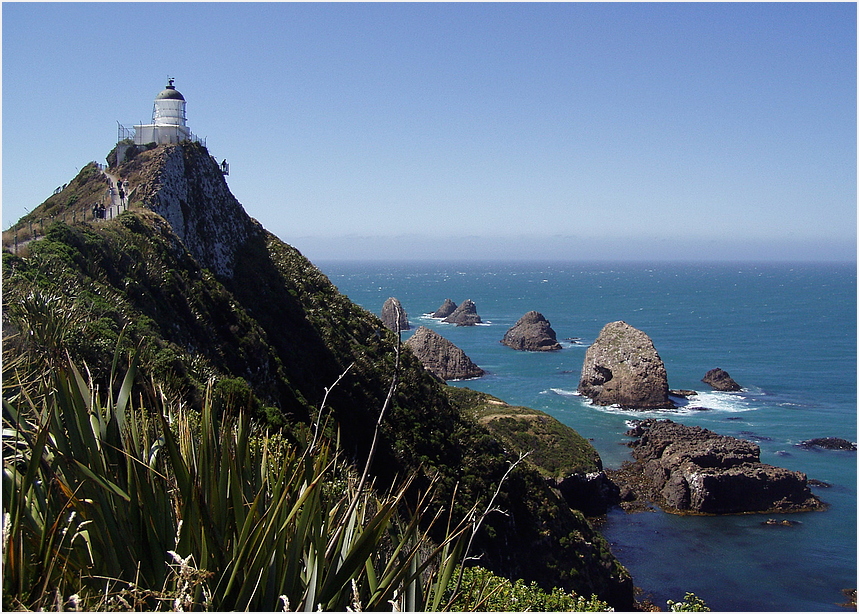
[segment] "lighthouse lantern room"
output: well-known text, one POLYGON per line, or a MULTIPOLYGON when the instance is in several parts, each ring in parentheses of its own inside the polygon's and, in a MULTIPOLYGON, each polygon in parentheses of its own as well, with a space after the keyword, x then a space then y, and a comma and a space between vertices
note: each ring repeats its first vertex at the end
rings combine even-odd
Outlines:
POLYGON ((187 126, 186 121, 185 100, 182 94, 173 85, 174 79, 169 78, 167 86, 155 98, 153 110, 152 123, 148 124, 135 125, 134 144, 143 145, 151 143, 162 144, 172 144, 181 142, 185 140, 196 140, 187 126))

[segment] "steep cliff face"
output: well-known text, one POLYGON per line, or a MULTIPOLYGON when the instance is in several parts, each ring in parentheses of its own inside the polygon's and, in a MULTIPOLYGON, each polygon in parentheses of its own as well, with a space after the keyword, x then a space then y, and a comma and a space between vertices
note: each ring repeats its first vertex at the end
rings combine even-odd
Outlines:
MULTIPOLYGON (((136 195, 143 205, 162 216, 169 224, 201 266, 221 276, 233 277, 236 255, 255 229, 241 205, 231 193, 216 162, 201 145, 194 143, 157 147, 149 155, 135 159, 147 165, 141 174, 143 181, 138 185, 136 195)), ((136 166, 132 160, 130 167, 136 166)))

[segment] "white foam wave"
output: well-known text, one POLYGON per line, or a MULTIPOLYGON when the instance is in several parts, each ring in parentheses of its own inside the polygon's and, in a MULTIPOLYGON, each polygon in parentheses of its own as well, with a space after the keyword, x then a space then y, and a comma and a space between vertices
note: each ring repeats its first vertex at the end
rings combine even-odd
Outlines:
POLYGON ((675 418, 679 416, 695 415, 704 409, 699 407, 682 407, 675 409, 654 409, 650 410, 621 408, 619 405, 603 406, 589 404, 590 408, 600 412, 615 415, 622 415, 633 419, 656 418, 675 418))
MULTIPOLYGON (((447 322, 444 321, 444 318, 440 318, 432 317, 432 314, 426 313, 428 314, 422 314, 418 319, 420 320, 436 322, 440 324, 451 326, 457 326, 456 324, 447 322)), ((491 320, 486 320, 482 322, 474 325, 475 326, 492 326, 493 324, 491 320)))
POLYGON ((581 342, 574 342, 562 340, 558 343, 564 348, 581 348, 586 349, 589 345, 581 342))
POLYGON ((550 389, 542 391, 541 394, 548 394, 552 393, 561 396, 581 396, 577 390, 567 390, 559 388, 550 388, 550 389))
MULTIPOLYGON (((631 418, 666 417, 697 414, 703 411, 733 413, 750 411, 756 409, 746 396, 738 393, 730 393, 711 391, 705 391, 686 399, 679 397, 670 397, 679 406, 674 409, 635 409, 623 408, 617 405, 601 406, 587 402, 590 408, 606 413, 626 415, 631 418)), ((582 397, 578 391, 559 388, 550 388, 541 392, 541 394, 553 394, 564 397, 582 397)))
POLYGON ((755 409, 752 405, 747 396, 740 392, 733 392, 733 393, 713 391, 704 391, 686 400, 688 404, 686 407, 694 409, 699 412, 702 408, 710 410, 729 412, 740 412, 749 411, 755 409))

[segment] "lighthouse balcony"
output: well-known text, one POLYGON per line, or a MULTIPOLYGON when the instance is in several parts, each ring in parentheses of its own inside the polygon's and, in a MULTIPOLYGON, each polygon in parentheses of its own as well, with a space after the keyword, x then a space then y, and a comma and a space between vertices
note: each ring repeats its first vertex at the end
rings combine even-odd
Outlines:
POLYGON ((205 139, 195 136, 186 126, 173 125, 147 124, 149 125, 135 125, 133 140, 135 145, 146 145, 151 143, 155 143, 159 145, 168 144, 176 144, 186 141, 196 142, 206 146, 205 139))

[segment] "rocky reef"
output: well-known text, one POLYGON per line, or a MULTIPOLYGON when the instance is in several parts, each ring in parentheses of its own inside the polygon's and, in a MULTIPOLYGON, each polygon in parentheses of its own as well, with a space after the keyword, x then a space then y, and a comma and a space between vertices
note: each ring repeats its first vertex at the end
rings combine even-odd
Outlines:
POLYGON ((800 442, 797 446, 808 449, 814 449, 816 448, 832 450, 839 450, 856 451, 857 447, 856 443, 850 441, 842 438, 832 437, 823 437, 821 438, 814 438, 800 442))
POLYGON ((597 405, 617 405, 623 408, 646 409, 672 409, 676 407, 669 397, 667 374, 663 362, 648 335, 622 321, 616 321, 605 325, 595 341, 587 350, 578 387, 579 393, 589 398, 597 405))
POLYGON ((711 386, 714 390, 730 392, 741 390, 741 386, 735 381, 731 377, 727 372, 719 368, 715 368, 708 371, 702 379, 701 381, 711 386))
POLYGON ((621 471, 611 473, 611 477, 619 484, 623 501, 651 501, 669 512, 682 513, 720 514, 819 511, 826 506, 810 491, 805 474, 760 462, 760 447, 753 442, 722 435, 700 427, 690 427, 668 420, 647 419, 637 423, 627 434, 638 438, 630 444, 635 462, 626 464, 621 471))
POLYGON ((442 380, 457 380, 481 377, 485 372, 472 361, 460 348, 431 329, 421 326, 415 332, 405 343, 425 367, 429 371, 442 380))
POLYGON ((519 319, 515 325, 508 330, 502 339, 501 343, 516 350, 529 351, 551 351, 561 349, 561 345, 557 342, 556 332, 551 328, 550 322, 540 313, 536 311, 529 311, 519 319))
POLYGON ((458 326, 472 326, 483 322, 477 312, 475 303, 471 299, 466 299, 447 317, 443 321, 446 323, 456 324, 458 326))
POLYGON ((395 332, 405 331, 410 329, 408 316, 398 299, 391 297, 384 302, 381 313, 381 319, 385 327, 395 332))

